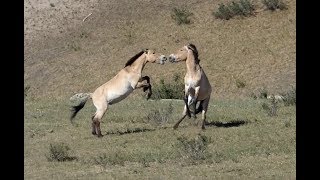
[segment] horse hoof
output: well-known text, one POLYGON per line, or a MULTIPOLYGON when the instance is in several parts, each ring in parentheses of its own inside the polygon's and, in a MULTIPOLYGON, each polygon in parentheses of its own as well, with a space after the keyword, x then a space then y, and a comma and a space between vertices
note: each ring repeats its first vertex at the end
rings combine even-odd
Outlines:
POLYGON ((97 135, 96 132, 92 132, 92 135, 97 135))
POLYGON ((104 136, 102 134, 98 134, 97 137, 100 138, 104 136))
POLYGON ((175 131, 178 127, 178 125, 174 125, 173 128, 175 131))

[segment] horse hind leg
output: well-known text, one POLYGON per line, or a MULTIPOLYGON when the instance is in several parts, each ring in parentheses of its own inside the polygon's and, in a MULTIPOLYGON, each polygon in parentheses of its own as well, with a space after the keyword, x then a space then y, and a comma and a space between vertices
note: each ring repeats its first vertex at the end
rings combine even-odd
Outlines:
POLYGON ((97 110, 95 114, 92 118, 92 134, 94 135, 98 135, 96 136, 101 137, 103 136, 101 132, 100 125, 100 121, 101 123, 102 118, 105 113, 107 109, 107 107, 104 108, 99 110, 97 110))
POLYGON ((202 106, 202 124, 201 128, 204 130, 205 129, 206 115, 207 111, 210 98, 209 96, 208 98, 203 101, 202 106))
POLYGON ((92 133, 93 135, 97 135, 96 128, 96 126, 94 118, 96 114, 96 112, 92 117, 92 133))

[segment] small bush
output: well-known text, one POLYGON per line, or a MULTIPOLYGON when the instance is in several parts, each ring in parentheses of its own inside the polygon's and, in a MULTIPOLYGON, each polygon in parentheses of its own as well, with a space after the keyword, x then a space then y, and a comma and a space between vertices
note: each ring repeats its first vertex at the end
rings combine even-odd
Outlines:
POLYGON ((30 85, 28 85, 24 87, 24 96, 25 98, 28 94, 30 89, 30 85))
POLYGON ((255 10, 254 6, 251 1, 247 0, 241 0, 238 2, 232 1, 232 2, 226 5, 222 4, 219 4, 218 10, 215 12, 213 12, 213 15, 217 18, 227 20, 235 16, 248 16, 253 15, 254 10, 255 10))
POLYGON ((194 14, 190 12, 187 9, 183 8, 181 9, 177 8, 173 8, 172 12, 173 10, 173 12, 171 16, 173 20, 174 19, 178 25, 185 24, 190 24, 191 22, 192 21, 188 18, 194 14))
POLYGON ((193 164, 195 164, 201 161, 203 161, 211 157, 211 155, 208 151, 207 153, 207 147, 210 142, 210 139, 204 135, 198 135, 198 136, 194 138, 189 140, 189 139, 183 136, 177 138, 178 142, 177 146, 179 147, 181 156, 186 160, 187 160, 193 164))
POLYGON ((269 116, 277 116, 278 103, 275 99, 273 95, 273 98, 271 100, 271 104, 264 103, 262 104, 262 108, 267 112, 269 116))
POLYGON ((251 92, 249 96, 250 97, 254 99, 257 99, 258 98, 256 94, 253 92, 251 92))
POLYGON ((119 153, 117 153, 114 155, 108 155, 104 153, 105 154, 99 155, 100 156, 94 158, 94 160, 95 164, 100 165, 105 168, 108 165, 113 165, 111 166, 118 165, 124 166, 126 159, 126 157, 119 153))
POLYGON ((173 81, 168 83, 166 83, 162 78, 159 83, 160 84, 155 84, 153 87, 153 92, 151 98, 152 99, 182 99, 184 95, 184 91, 183 93, 184 88, 184 84, 179 75, 177 74, 176 73, 173 77, 173 81))
POLYGON ((69 146, 64 143, 58 143, 54 144, 50 144, 49 150, 49 154, 47 156, 47 160, 50 161, 69 161, 77 159, 76 157, 73 157, 69 155, 68 151, 70 150, 69 146))
POLYGON ((296 90, 295 88, 291 88, 293 89, 285 93, 280 94, 283 96, 283 101, 285 106, 296 105, 296 90))
POLYGON ((264 99, 266 99, 268 95, 268 90, 267 92, 266 88, 263 88, 259 90, 259 94, 258 97, 264 99))
POLYGON ((244 88, 246 86, 245 82, 238 79, 237 78, 236 83, 237 88, 244 88))
POLYGON ((173 111, 173 107, 171 102, 166 108, 162 108, 162 109, 157 108, 152 110, 151 111, 146 117, 147 121, 150 122, 155 123, 157 125, 161 125, 167 122, 170 118, 173 111))
POLYGON ((262 3, 266 6, 268 10, 274 11, 278 9, 280 10, 284 10, 287 9, 287 5, 281 0, 262 0, 262 3))
POLYGON ((245 16, 253 15, 253 13, 255 9, 255 8, 252 2, 248 0, 240 0, 240 2, 242 9, 241 13, 245 16))
POLYGON ((221 19, 228 20, 231 18, 232 18, 232 13, 230 9, 228 8, 229 7, 223 4, 219 4, 218 10, 215 12, 213 12, 213 15, 217 18, 221 19))

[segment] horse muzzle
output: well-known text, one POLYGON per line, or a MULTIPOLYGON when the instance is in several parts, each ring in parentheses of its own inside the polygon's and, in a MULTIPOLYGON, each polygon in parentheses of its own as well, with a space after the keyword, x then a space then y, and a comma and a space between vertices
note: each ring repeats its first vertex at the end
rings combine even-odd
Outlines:
POLYGON ((168 56, 170 57, 168 58, 169 62, 173 63, 176 62, 176 57, 172 54, 168 56))
POLYGON ((167 62, 167 59, 165 55, 161 55, 159 59, 159 62, 162 66, 165 62, 166 60, 167 62))

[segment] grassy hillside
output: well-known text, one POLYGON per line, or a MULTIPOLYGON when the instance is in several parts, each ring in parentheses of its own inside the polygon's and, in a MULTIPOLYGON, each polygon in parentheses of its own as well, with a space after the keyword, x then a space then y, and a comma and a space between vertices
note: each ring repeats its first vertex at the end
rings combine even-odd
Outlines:
MULTIPOLYGON (((202 65, 215 89, 213 93, 215 97, 232 97, 247 96, 261 88, 265 88, 271 93, 277 93, 287 90, 291 85, 295 85, 295 59, 296 53, 295 48, 296 30, 295 1, 286 1, 289 9, 282 11, 265 11, 260 1, 255 1, 257 15, 245 18, 237 17, 226 21, 215 18, 212 14, 218 7, 219 3, 225 3, 230 1, 204 1, 200 0, 182 1, 125 1, 121 0, 99 1, 56 1, 40 4, 31 0, 25 2, 25 86, 29 88, 28 92, 33 98, 52 97, 57 98, 69 96, 76 92, 92 91, 98 86, 107 81, 119 71, 127 60, 143 48, 153 48, 162 53, 167 55, 189 42, 194 43, 198 48, 202 65), (184 7, 194 14, 191 18, 191 24, 178 26, 171 16, 173 7, 180 8, 184 7), (240 81, 244 83, 246 87, 238 88, 235 84, 240 81), (90 13, 93 13, 85 22, 81 20, 90 13)), ((185 64, 167 64, 163 66, 148 64, 144 72, 157 82, 159 78, 170 79, 174 73, 185 74, 185 64)))
MULTIPOLYGON (((232 2, 226 0, 204 1, 206 0, 175 1, 163 0, 159 1, 143 0, 128 1, 122 0, 77 0, 49 1, 25 0, 25 60, 24 163, 24 179, 226 179, 296 179, 296 104, 275 103, 265 98, 251 98, 252 92, 259 96, 259 91, 265 89, 268 94, 286 92, 295 86, 296 68, 296 1, 286 0, 287 10, 269 12, 259 1, 254 1, 256 8, 254 16, 233 18, 228 21, 217 19, 211 14, 218 8, 220 3, 232 2), (94 137, 91 133, 91 117, 95 110, 91 101, 78 113, 73 126, 69 120, 70 97, 79 92, 91 92, 114 76, 130 58, 143 48, 152 48, 168 56, 189 41, 197 46, 202 66, 214 88, 207 115, 207 127, 205 131, 194 125, 197 120, 185 118, 177 131, 171 128, 181 115, 183 104, 182 100, 144 100, 142 91, 136 91, 125 100, 109 108, 101 124, 102 138, 94 137), (180 26, 171 18, 173 8, 184 8, 193 13, 190 24, 180 26), (92 13, 84 22, 81 20, 92 13)), ((155 86, 162 79, 169 81, 177 74, 183 77, 185 72, 185 64, 170 64, 162 65, 147 64, 144 74, 150 76, 155 86)), ((295 101, 295 92, 290 94, 295 101)))

